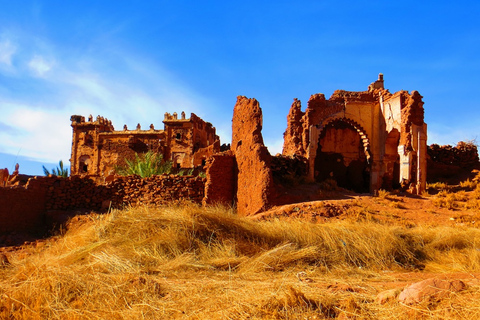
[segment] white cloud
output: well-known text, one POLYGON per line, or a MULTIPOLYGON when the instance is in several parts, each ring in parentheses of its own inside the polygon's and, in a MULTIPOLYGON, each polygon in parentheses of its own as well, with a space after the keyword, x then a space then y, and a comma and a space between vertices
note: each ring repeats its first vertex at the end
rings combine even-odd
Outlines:
POLYGON ((70 158, 71 130, 69 123, 62 112, 53 112, 40 109, 33 109, 32 106, 8 102, 0 102, 4 112, 2 116, 3 121, 16 129, 14 133, 6 132, 0 132, 0 140, 2 143, 0 147, 0 151, 7 153, 14 154, 21 150, 23 155, 43 161, 51 162, 55 162, 61 159, 67 160, 70 158))
MULTIPOLYGON (((118 131, 125 123, 131 129, 139 122, 145 129, 152 123, 158 128, 163 128, 162 120, 164 112, 194 112, 198 114, 202 106, 209 105, 208 100, 190 90, 157 64, 145 61, 138 57, 128 58, 124 52, 116 57, 106 57, 99 55, 78 57, 64 55, 42 40, 42 47, 25 47, 15 63, 25 68, 17 68, 14 78, 22 80, 27 91, 5 89, 5 95, 0 96, 0 109, 2 113, 0 124, 16 130, 0 130, 0 153, 16 154, 21 150, 21 155, 42 162, 57 163, 61 158, 65 163, 70 158, 72 133, 69 119, 72 114, 102 116, 110 119, 118 131), (47 52, 47 54, 36 54, 32 52, 47 52), (122 68, 116 68, 120 64, 122 68)), ((16 49, 8 42, 2 42, 3 48, 0 63, 11 64, 16 49)))
POLYGON ((35 76, 42 77, 44 77, 52 68, 54 63, 46 60, 41 56, 36 55, 29 61, 28 66, 35 76))
POLYGON ((16 48, 9 40, 3 40, 0 44, 0 64, 7 65, 5 66, 11 67, 12 65, 12 58, 14 54, 15 54, 17 49, 16 48))

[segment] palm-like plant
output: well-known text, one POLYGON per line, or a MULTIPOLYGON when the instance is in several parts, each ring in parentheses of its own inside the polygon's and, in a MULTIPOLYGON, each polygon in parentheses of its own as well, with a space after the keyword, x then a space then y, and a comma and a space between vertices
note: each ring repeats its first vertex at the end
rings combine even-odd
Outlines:
POLYGON ((172 162, 163 160, 163 155, 160 153, 156 153, 149 151, 142 155, 135 154, 135 159, 131 160, 125 159, 126 165, 123 167, 117 167, 116 169, 117 173, 124 176, 131 175, 138 175, 143 178, 150 177, 154 175, 160 175, 166 173, 170 173, 172 166, 172 162))
POLYGON ((53 168, 51 172, 44 166, 42 166, 43 168, 44 174, 47 176, 52 175, 66 178, 69 174, 69 169, 68 167, 64 168, 63 162, 61 159, 57 168, 53 168))

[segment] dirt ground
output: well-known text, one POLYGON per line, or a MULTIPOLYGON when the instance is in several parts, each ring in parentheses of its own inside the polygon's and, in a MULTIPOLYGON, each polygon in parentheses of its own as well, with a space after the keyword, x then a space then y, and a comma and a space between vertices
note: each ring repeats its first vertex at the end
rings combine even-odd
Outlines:
POLYGON ((320 200, 277 206, 265 212, 256 215, 251 218, 262 220, 275 218, 286 219, 296 219, 300 218, 310 220, 314 222, 329 222, 344 219, 369 219, 394 224, 410 226, 452 226, 465 225, 476 226, 480 224, 480 218, 477 222, 478 210, 466 209, 462 206, 461 201, 457 201, 454 208, 439 207, 434 201, 435 195, 418 196, 399 192, 386 195, 381 197, 368 194, 357 194, 345 190, 336 192, 331 196, 338 199, 320 200))

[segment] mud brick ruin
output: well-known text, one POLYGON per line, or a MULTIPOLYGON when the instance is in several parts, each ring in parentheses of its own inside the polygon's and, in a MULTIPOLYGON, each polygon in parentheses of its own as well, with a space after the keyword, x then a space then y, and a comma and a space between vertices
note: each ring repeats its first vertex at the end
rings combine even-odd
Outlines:
POLYGON ((295 99, 288 115, 288 125, 284 135, 283 154, 288 156, 299 155, 308 159, 309 175, 310 180, 320 181, 330 178, 336 180, 339 186, 361 192, 373 192, 381 188, 388 189, 402 185, 412 185, 419 194, 426 188, 427 143, 427 126, 424 121, 424 113, 422 97, 417 91, 400 91, 393 94, 384 88, 383 74, 380 74, 378 80, 371 84, 367 91, 357 92, 336 90, 328 100, 323 94, 315 94, 310 97, 306 111, 302 113, 300 100, 295 99))
POLYGON ((253 215, 277 205, 313 200, 302 191, 294 193, 296 187, 311 188, 306 182, 321 182, 332 178, 341 187, 359 192, 374 192, 380 189, 403 188, 418 194, 425 190, 427 178, 427 165, 431 173, 448 171, 454 166, 461 168, 478 164, 478 151, 474 143, 460 143, 457 147, 433 145, 427 148, 427 127, 425 123, 422 96, 416 91, 400 91, 393 94, 384 88, 383 74, 364 91, 359 92, 336 90, 328 100, 322 93, 310 96, 306 110, 302 111, 301 102, 295 98, 288 114, 282 154, 272 156, 264 144, 262 135, 263 117, 259 101, 239 95, 233 111, 231 148, 222 148, 214 127, 193 114, 187 119, 183 111, 181 115, 165 113, 163 130, 154 129, 153 123, 147 130, 142 130, 139 124, 133 131, 124 126, 123 131, 115 131, 110 120, 99 116, 95 119, 75 115, 71 117, 73 133, 70 177, 31 177, 18 174, 18 166, 11 176, 6 169, 0 170, 0 233, 27 230, 38 230, 39 225, 52 224, 67 212, 74 210, 101 210, 128 205, 159 205, 175 202, 189 201, 205 205, 220 203, 235 206, 239 215, 253 215), (203 168, 206 177, 194 176, 162 175, 143 179, 137 176, 121 177, 114 174, 116 167, 125 164, 125 160, 149 151, 160 153, 177 168, 203 168))
POLYGON ((125 124, 123 131, 115 131, 111 121, 99 116, 94 121, 91 115, 86 122, 84 116, 74 115, 70 118, 73 131, 71 162, 71 175, 88 175, 100 177, 105 177, 115 173, 115 167, 125 165, 125 159, 133 159, 136 153, 141 154, 150 151, 162 154, 165 160, 170 160, 175 168, 192 168, 204 165, 207 158, 213 154, 220 151, 220 141, 212 124, 204 121, 193 113, 188 119, 182 111, 179 119, 177 113, 170 114, 165 112, 164 130, 156 130, 152 124, 148 130, 141 130, 140 124, 133 130, 129 130, 125 124))

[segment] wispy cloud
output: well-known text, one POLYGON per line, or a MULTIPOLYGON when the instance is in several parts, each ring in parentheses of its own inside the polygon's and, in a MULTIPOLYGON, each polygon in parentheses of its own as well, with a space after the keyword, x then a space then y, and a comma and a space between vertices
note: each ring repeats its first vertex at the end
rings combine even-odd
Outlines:
POLYGON ((2 107, 5 107, 4 119, 8 122, 10 126, 16 128, 15 132, 0 132, 0 139, 2 143, 0 151, 12 154, 18 153, 18 150, 22 150, 22 154, 30 157, 49 162, 58 161, 58 159, 69 159, 68 155, 69 151, 71 132, 68 121, 61 112, 47 112, 40 108, 36 110, 31 106, 12 103, 8 103, 2 102, 2 107))
POLYGON ((146 129, 151 122, 158 128, 162 127, 163 113, 168 112, 196 112, 209 103, 207 99, 191 90, 158 64, 139 57, 132 57, 123 51, 117 54, 107 53, 103 56, 97 51, 92 55, 73 56, 64 54, 69 51, 49 44, 47 40, 33 41, 24 38, 18 43, 30 43, 29 45, 16 47, 7 39, 0 41, 0 62, 7 66, 12 66, 12 57, 18 49, 23 53, 15 58, 15 79, 22 81, 23 88, 7 88, 5 94, 0 97, 0 108, 2 112, 1 127, 16 129, 0 131, 0 153, 17 154, 21 149, 21 155, 45 162, 56 162, 60 159, 66 161, 70 158, 71 136, 70 118, 71 114, 90 115, 101 115, 110 119, 118 130, 125 124, 132 129, 138 122, 146 129), (31 43, 42 43, 41 48, 35 48, 31 43))
POLYGON ((34 76, 40 77, 44 77, 52 68, 54 63, 46 60, 41 56, 36 55, 29 61, 28 66, 33 73, 34 76))
POLYGON ((0 64, 11 66, 12 64, 12 58, 16 51, 16 47, 8 40, 0 40, 0 64))

